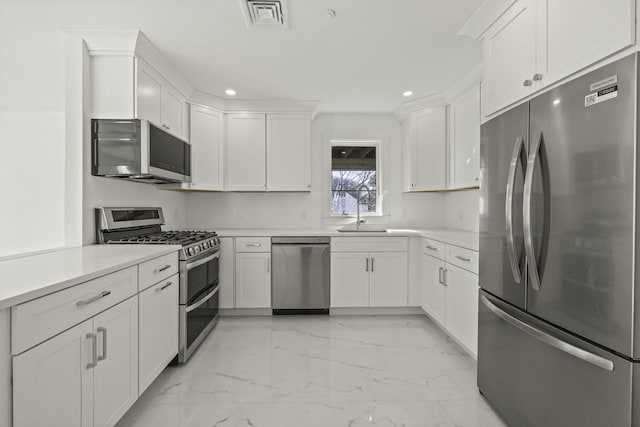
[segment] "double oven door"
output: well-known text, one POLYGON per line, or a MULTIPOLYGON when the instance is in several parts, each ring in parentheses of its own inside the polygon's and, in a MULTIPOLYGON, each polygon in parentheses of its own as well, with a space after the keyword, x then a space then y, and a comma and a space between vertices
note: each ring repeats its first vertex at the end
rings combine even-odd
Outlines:
POLYGON ((196 348, 214 326, 218 318, 219 296, 219 249, 207 252, 196 258, 180 262, 180 326, 178 363, 185 363, 196 348))

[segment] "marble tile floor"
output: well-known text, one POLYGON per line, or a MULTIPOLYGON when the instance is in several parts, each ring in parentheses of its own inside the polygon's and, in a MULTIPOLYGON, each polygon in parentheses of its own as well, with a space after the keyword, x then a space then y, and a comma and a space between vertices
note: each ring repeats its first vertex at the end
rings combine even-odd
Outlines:
POLYGON ((167 368, 134 405, 116 427, 186 427, 354 427, 363 426, 424 427, 437 426, 502 427, 506 426, 489 406, 476 388, 476 362, 425 316, 313 316, 227 317, 222 319, 186 365, 167 368))

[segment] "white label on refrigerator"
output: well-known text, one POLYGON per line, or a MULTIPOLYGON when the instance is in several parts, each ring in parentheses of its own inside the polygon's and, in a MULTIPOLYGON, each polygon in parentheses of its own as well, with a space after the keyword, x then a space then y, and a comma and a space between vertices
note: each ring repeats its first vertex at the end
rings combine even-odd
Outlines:
POLYGON ((611 87, 595 92, 585 96, 585 107, 587 107, 618 97, 618 86, 616 85, 611 87))
POLYGON ((618 78, 617 74, 612 76, 594 83, 590 85, 590 90, 591 92, 600 90, 602 88, 616 84, 618 82, 618 78))

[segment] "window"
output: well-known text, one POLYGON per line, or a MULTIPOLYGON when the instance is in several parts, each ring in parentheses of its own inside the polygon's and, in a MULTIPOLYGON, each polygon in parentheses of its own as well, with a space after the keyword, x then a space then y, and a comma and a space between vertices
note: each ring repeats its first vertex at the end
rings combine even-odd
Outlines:
POLYGON ((332 215, 346 215, 355 214, 359 208, 361 214, 380 214, 378 163, 379 142, 332 141, 331 148, 331 173, 332 182, 331 189, 332 193, 331 208, 332 215))

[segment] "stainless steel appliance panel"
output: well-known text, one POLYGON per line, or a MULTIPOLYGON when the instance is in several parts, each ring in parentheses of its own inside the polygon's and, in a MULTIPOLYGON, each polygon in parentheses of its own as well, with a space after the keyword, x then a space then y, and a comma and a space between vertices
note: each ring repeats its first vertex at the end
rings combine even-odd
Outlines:
POLYGON ((555 325, 627 356, 634 357, 632 336, 634 291, 633 280, 635 177, 635 150, 637 57, 633 55, 565 84, 530 101, 530 144, 524 200, 525 243, 530 284, 527 297, 527 311, 555 325), (599 90, 616 95, 588 107, 586 97, 599 90), (605 81, 614 82, 594 91, 593 86, 605 81))
POLYGON ((274 310, 285 309, 306 309, 310 310, 321 309, 328 309, 330 304, 330 249, 329 238, 281 238, 273 237, 272 242, 272 306, 274 310))
POLYGON ((510 426, 527 427, 573 427, 630 426, 632 414, 632 396, 631 391, 634 366, 631 362, 561 331, 516 309, 481 290, 479 312, 478 385, 480 390, 510 426))
POLYGON ((495 295, 521 308, 525 309, 526 282, 522 216, 522 199, 528 140, 529 104, 523 104, 484 124, 481 129, 481 170, 480 201, 479 276, 480 286, 495 295))

